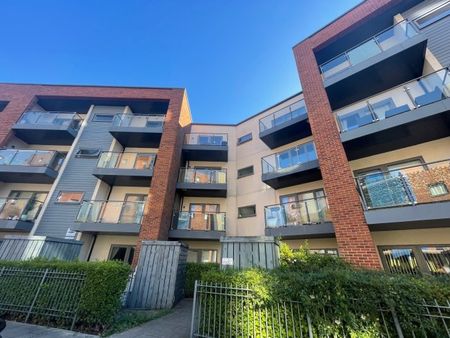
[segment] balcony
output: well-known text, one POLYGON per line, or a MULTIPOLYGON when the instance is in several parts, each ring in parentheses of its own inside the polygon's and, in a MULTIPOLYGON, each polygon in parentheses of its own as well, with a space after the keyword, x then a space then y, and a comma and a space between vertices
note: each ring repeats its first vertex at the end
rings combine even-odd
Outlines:
POLYGON ((149 187, 153 174, 153 169, 156 157, 156 153, 112 152, 102 152, 98 161, 97 166, 94 170, 93 175, 100 179, 111 186, 138 186, 149 187))
POLYGON ((12 130, 17 137, 29 144, 58 145, 71 145, 73 142, 81 125, 82 121, 81 117, 77 113, 69 112, 42 112, 28 111, 23 114, 17 122, 17 123, 12 126, 12 130))
POLYGON ((372 230, 386 230, 420 228, 431 228, 449 226, 450 216, 450 160, 445 160, 388 171, 380 171, 356 177, 356 182, 359 189, 365 210, 366 220, 372 230))
POLYGON ((203 197, 227 197, 227 174, 225 169, 205 169, 183 168, 180 171, 177 185, 177 189, 181 191, 184 196, 203 197))
POLYGON ((413 24, 406 20, 398 23, 328 61, 320 65, 325 87, 333 109, 337 109, 386 89, 420 76, 422 72, 427 41, 425 36, 419 34, 413 24), (367 83, 370 78, 370 84, 367 83))
POLYGON ((272 154, 263 158, 262 159, 262 181, 273 188, 277 189, 318 180, 321 180, 321 175, 314 144, 313 142, 309 142, 278 153, 272 154))
POLYGON ((159 146, 163 130, 165 115, 145 115, 123 114, 119 114, 115 115, 110 130, 111 135, 124 147, 143 147, 158 148, 159 146))
POLYGON ((344 108, 335 112, 337 120, 341 133, 341 139, 350 160, 356 159, 446 137, 450 134, 450 76, 448 67, 414 80, 344 108))
POLYGON ((228 134, 214 134, 192 133, 185 135, 184 143, 182 148, 183 158, 187 161, 215 161, 224 162, 228 161, 228 134))
POLYGON ((311 129, 308 120, 307 110, 305 105, 304 100, 300 100, 278 111, 259 120, 259 137, 269 148, 273 149, 278 147, 312 135, 311 129))
POLYGON ((329 217, 329 212, 326 197, 322 197, 274 205, 266 206, 264 210, 265 214, 265 224, 266 228, 265 233, 267 236, 271 236, 287 238, 315 238, 334 237, 334 229, 329 217))
POLYGON ((58 174, 58 171, 64 159, 63 155, 55 151, 32 150, 0 149, 0 181, 4 182, 27 183, 33 183, 50 184, 55 180, 58 174))
POLYGON ((139 232, 144 210, 145 202, 111 201, 92 201, 83 201, 76 219, 76 222, 72 229, 76 231, 92 233, 112 234, 131 235, 137 235, 139 232))
POLYGON ((29 198, 0 198, 0 231, 8 231, 27 232, 31 231, 35 221, 38 216, 44 202, 29 198))
POLYGON ((217 213, 210 213, 192 212, 180 211, 174 213, 172 227, 169 233, 169 237, 172 239, 188 239, 209 240, 213 239, 218 240, 225 235, 226 213, 221 212, 217 213))

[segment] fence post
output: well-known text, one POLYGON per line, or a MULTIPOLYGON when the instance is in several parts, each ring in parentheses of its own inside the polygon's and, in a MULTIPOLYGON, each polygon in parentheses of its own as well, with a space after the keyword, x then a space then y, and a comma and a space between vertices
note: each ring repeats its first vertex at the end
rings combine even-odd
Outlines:
POLYGON ((45 271, 35 295, 26 317, 25 322, 28 322, 29 317, 35 304, 38 297, 43 284, 47 276, 49 270, 48 267, 45 271))
POLYGON ((397 332, 398 338, 404 338, 404 336, 401 328, 400 323, 397 316, 394 308, 391 308, 391 311, 395 327, 397 332))
POLYGON ((314 338, 313 336, 312 325, 311 320, 309 314, 306 315, 306 316, 308 327, 309 338, 314 338))
POLYGON ((197 285, 198 281, 196 279, 195 281, 194 288, 193 305, 191 321, 191 329, 190 336, 191 338, 194 337, 194 328, 195 316, 196 308, 197 290, 197 285))

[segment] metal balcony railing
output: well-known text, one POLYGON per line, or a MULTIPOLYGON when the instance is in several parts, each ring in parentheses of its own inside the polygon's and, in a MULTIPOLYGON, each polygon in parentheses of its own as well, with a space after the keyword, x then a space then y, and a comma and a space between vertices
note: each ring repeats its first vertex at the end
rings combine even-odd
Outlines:
POLYGON ((224 146, 228 145, 228 135, 224 133, 208 134, 210 133, 190 133, 185 135, 184 144, 191 145, 195 145, 218 146, 224 146))
POLYGON ((291 120, 299 117, 307 115, 307 109, 304 100, 300 100, 280 110, 260 119, 259 122, 259 131, 262 132, 271 129, 291 120))
POLYGON ((225 231, 226 221, 226 213, 222 212, 213 213, 191 212, 183 211, 174 212, 172 227, 172 229, 177 230, 207 231, 225 231))
POLYGON ((314 143, 312 141, 307 143, 299 145, 281 152, 273 154, 266 156, 261 159, 262 163, 262 174, 273 173, 288 173, 294 170, 299 166, 308 162, 316 160, 317 156, 314 143))
POLYGON ((0 220, 12 220, 32 222, 37 218, 44 202, 40 201, 33 198, 13 198, 7 197, 5 198, 0 198, 0 220))
POLYGON ((365 209, 385 208, 437 202, 450 201, 450 160, 446 160, 433 162, 393 170, 383 171, 378 171, 364 175, 360 175, 355 178, 365 209))
POLYGON ((328 78, 338 73, 389 49, 405 41, 418 34, 418 32, 412 23, 406 20, 404 20, 382 31, 376 35, 366 40, 354 47, 340 54, 319 66, 324 79, 328 78))
POLYGON ((227 174, 225 169, 205 169, 185 168, 181 168, 179 175, 179 182, 187 183, 206 184, 227 184, 227 174))
POLYGON ((90 223, 129 224, 139 224, 141 223, 144 211, 145 202, 113 201, 101 201, 92 200, 88 201, 83 201, 79 210, 76 220, 77 222, 86 223, 90 223))
POLYGON ((74 112, 70 112, 50 111, 46 112, 32 111, 28 111, 23 113, 19 120, 18 119, 17 124, 27 124, 40 126, 59 127, 63 127, 72 128, 78 130, 81 125, 82 120, 81 116, 74 112))
POLYGON ((156 153, 146 153, 124 152, 102 152, 99 159, 97 164, 97 168, 103 168, 126 169, 133 169, 144 170, 153 168, 156 158, 156 153))
POLYGON ((164 126, 165 115, 146 115, 124 114, 116 114, 113 119, 112 125, 116 127, 126 127, 147 128, 160 128, 164 126))
POLYGON ((0 149, 0 166, 18 166, 41 167, 48 167, 57 171, 60 167, 65 157, 60 153, 55 151, 37 150, 28 150, 6 149, 0 149))
POLYGON ((426 75, 404 84, 348 106, 335 112, 338 124, 341 132, 345 132, 404 113, 411 111, 418 108, 450 97, 450 76, 448 67, 427 75, 426 75))
POLYGON ((329 212, 326 197, 319 197, 315 198, 290 202, 274 205, 265 206, 264 210, 265 216, 265 222, 266 228, 276 228, 286 226, 293 226, 315 224, 321 223, 329 221, 329 212))

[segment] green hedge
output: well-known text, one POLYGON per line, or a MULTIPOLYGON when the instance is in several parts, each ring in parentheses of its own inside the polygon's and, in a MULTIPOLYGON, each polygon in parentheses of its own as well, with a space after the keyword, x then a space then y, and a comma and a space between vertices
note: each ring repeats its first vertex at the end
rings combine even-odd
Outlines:
MULTIPOLYGON (((316 334, 340 337, 342 333, 342 323, 344 323, 349 337, 380 337, 382 331, 379 306, 395 311, 403 327, 407 332, 425 330, 432 333, 435 327, 419 328, 414 314, 423 312, 419 304, 424 300, 431 301, 436 300, 444 305, 450 298, 450 278, 446 277, 393 275, 383 272, 358 269, 352 267, 337 257, 309 254, 307 250, 293 252, 286 245, 282 245, 280 254, 281 258, 281 267, 271 271, 255 269, 240 271, 232 270, 210 271, 202 274, 202 282, 247 286, 254 290, 256 305, 266 307, 286 301, 300 302, 302 313, 308 313, 317 329, 316 334)), ((236 304, 229 304, 227 311, 233 313, 233 306, 237 307, 236 313, 245 307, 245 313, 240 314, 239 318, 256 318, 255 309, 236 304)), ((215 321, 223 323, 229 321, 228 328, 237 315, 232 316, 218 311, 215 321)), ((257 336, 266 337, 265 328, 261 329, 257 336)), ((246 324, 243 320, 241 331, 245 336, 246 324)), ((212 304, 218 301, 210 300, 212 304)))
MULTIPOLYGON (((131 267, 127 264, 115 261, 97 262, 73 262, 50 260, 32 260, 28 261, 0 261, 0 267, 16 267, 34 269, 51 269, 70 272, 83 272, 86 277, 84 285, 81 291, 81 298, 78 313, 78 321, 76 325, 78 329, 93 332, 102 332, 113 320, 121 306, 121 296, 126 286, 131 267)), ((22 292, 19 288, 16 292, 22 292)))
POLYGON ((185 293, 185 297, 193 297, 195 281, 201 279, 203 274, 210 271, 219 271, 219 264, 213 263, 187 263, 186 272, 185 293))

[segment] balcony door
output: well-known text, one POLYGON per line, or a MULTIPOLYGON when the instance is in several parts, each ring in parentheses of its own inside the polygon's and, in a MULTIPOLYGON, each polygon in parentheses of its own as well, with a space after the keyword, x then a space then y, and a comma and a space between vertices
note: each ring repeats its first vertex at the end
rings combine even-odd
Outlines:
POLYGON ((320 223, 327 219, 326 211, 327 211, 324 190, 315 190, 317 191, 304 192, 280 197, 280 201, 283 206, 285 211, 286 225, 320 223))
POLYGON ((122 209, 120 215, 119 223, 140 223, 143 214, 143 210, 147 199, 147 194, 126 194, 122 209))
POLYGON ((203 204, 191 203, 189 208, 191 220, 190 218, 190 226, 191 230, 214 230, 216 227, 216 214, 220 212, 220 204, 203 204))

